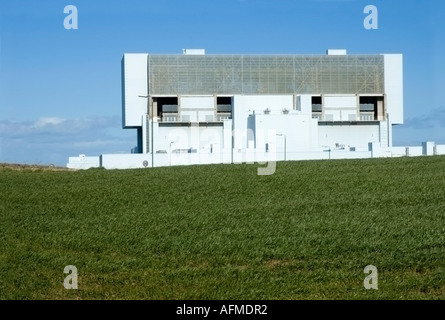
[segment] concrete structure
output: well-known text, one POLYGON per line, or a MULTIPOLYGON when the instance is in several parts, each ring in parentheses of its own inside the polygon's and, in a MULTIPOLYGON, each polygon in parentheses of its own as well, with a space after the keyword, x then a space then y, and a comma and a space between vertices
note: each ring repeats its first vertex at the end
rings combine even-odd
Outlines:
MULTIPOLYGON (((281 160, 321 159, 334 158, 361 158, 392 155, 392 126, 403 124, 403 59, 401 54, 348 55, 346 50, 329 50, 322 55, 207 55, 203 49, 184 49, 182 54, 174 55, 142 54, 124 54, 122 61, 122 128, 137 130, 137 146, 132 150, 132 154, 102 155, 93 162, 107 168, 127 168, 216 163, 265 162, 281 160)), ((422 154, 432 154, 436 148, 429 142, 423 147, 422 154)), ((81 160, 71 157, 68 167, 82 167, 81 160)))

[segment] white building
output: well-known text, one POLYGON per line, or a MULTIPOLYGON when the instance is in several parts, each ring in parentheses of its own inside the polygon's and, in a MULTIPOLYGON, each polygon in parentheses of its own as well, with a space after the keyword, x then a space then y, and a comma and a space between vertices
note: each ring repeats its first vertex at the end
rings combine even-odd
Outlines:
MULTIPOLYGON (((344 50, 328 50, 324 55, 223 55, 207 54, 201 49, 184 49, 182 54, 166 55, 162 54, 130 53, 124 54, 122 61, 122 128, 137 130, 137 146, 132 150, 132 154, 100 156, 100 165, 109 168, 127 168, 190 164, 258 162, 281 160, 340 158, 359 158, 379 156, 392 146, 392 126, 403 123, 403 63, 401 54, 350 55, 344 50)), ((80 167, 78 158, 71 157, 72 167, 80 167)))

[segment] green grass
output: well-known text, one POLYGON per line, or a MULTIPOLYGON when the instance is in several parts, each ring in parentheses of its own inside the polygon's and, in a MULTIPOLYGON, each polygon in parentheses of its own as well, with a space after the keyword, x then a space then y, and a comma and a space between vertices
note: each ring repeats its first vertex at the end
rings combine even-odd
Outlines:
POLYGON ((412 158, 279 162, 274 175, 257 176, 258 165, 211 165, 130 170, 91 169, 82 171, 36 170, 0 168, 0 299, 378 299, 445 299, 445 156, 412 158), (63 287, 65 265, 76 265, 79 274, 77 290, 68 290, 63 287), (364 289, 364 267, 371 264, 378 268, 378 290, 364 289))

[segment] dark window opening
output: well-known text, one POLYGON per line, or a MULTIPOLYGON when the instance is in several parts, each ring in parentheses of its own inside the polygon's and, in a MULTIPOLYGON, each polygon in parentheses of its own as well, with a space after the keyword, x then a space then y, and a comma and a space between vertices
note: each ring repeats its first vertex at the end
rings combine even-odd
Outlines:
POLYGON ((224 96, 226 97, 216 97, 216 101, 217 107, 216 105, 217 117, 217 121, 222 121, 226 119, 231 119, 232 115, 232 97, 228 96, 224 96))
POLYGON ((311 100, 312 106, 312 112, 322 112, 322 97, 320 96, 312 96, 311 100))
POLYGON ((178 97, 154 97, 153 100, 154 116, 163 121, 171 121, 175 122, 179 120, 178 113, 178 97))
POLYGON ((222 113, 231 113, 232 109, 232 97, 217 97, 217 112, 222 113))
POLYGON ((159 97, 155 98, 152 99, 156 99, 157 103, 157 116, 162 118, 163 114, 166 113, 178 113, 178 98, 176 97, 159 97))
POLYGON ((228 96, 226 97, 217 97, 217 103, 218 105, 223 104, 231 104, 232 102, 232 97, 228 96))
POLYGON ((383 96, 359 96, 359 102, 360 116, 361 120, 384 120, 383 100, 383 96))
POLYGON ((376 109, 377 105, 377 97, 360 97, 359 100, 360 107, 360 111, 373 111, 376 109))

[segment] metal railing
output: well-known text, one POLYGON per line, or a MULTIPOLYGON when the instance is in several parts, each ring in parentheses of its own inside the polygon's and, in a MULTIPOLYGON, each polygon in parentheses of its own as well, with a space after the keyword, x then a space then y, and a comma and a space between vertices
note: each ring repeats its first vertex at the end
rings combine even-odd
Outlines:
POLYGON ((371 121, 375 120, 374 116, 374 112, 360 112, 360 118, 359 116, 360 121, 371 121))
MULTIPOLYGON (((157 121, 162 122, 190 122, 190 116, 182 116, 182 117, 177 113, 163 113, 162 117, 157 121)), ((215 116, 213 116, 207 115, 205 121, 208 122, 221 122, 225 120, 231 119, 231 113, 219 113, 215 116)))
MULTIPOLYGON (((375 117, 374 112, 360 112, 358 119, 352 115, 349 115, 349 117, 347 121, 372 121, 376 120, 375 117)), ((338 120, 334 120, 333 116, 328 114, 329 115, 324 115, 321 113, 312 113, 312 117, 313 119, 317 119, 319 121, 340 121, 338 120)))

